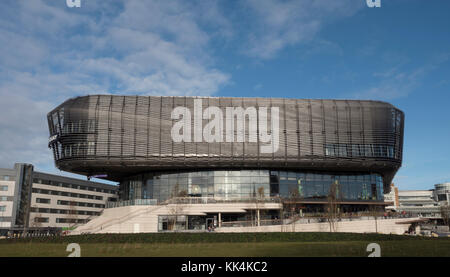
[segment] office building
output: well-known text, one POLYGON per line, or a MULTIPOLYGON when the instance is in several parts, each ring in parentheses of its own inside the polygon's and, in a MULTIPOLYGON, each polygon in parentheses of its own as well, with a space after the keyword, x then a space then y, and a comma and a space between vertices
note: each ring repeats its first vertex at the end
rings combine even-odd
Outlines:
POLYGON ((13 169, 0 169, 0 236, 10 232, 22 233, 23 231, 32 232, 60 232, 65 229, 69 229, 85 223, 99 215, 103 210, 107 202, 113 202, 117 200, 118 186, 82 180, 34 171, 33 165, 16 163, 13 169))

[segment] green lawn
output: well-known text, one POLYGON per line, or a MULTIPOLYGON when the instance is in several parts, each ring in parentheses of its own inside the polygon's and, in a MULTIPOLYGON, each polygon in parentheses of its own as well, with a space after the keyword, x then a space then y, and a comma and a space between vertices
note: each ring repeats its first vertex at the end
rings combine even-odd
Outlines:
POLYGON ((363 257, 368 255, 366 248, 369 243, 376 242, 381 246, 381 257, 398 256, 450 256, 450 238, 431 238, 367 234, 333 234, 322 233, 318 235, 313 233, 289 233, 267 234, 261 233, 259 234, 149 234, 102 235, 76 236, 51 239, 28 239, 4 240, 0 241, 0 256, 53 257, 63 257, 69 254, 66 249, 69 242, 76 242, 80 244, 82 257, 94 256, 99 257, 138 256, 169 257, 283 257, 289 256, 296 257, 350 256, 363 257), (222 242, 211 242, 215 239, 222 242))

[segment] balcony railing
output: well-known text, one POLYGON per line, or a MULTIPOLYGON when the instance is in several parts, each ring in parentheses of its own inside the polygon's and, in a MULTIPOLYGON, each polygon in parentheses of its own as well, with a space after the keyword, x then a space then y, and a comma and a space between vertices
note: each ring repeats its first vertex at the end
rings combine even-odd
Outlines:
POLYGON ((157 205, 157 199, 131 199, 133 200, 128 200, 113 202, 107 202, 106 204, 106 208, 112 208, 128 206, 145 205, 157 205))
POLYGON ((278 197, 256 197, 244 198, 238 197, 234 198, 216 197, 177 197, 166 200, 161 204, 203 204, 226 203, 281 203, 281 199, 278 197))
POLYGON ((143 205, 152 205, 183 204, 203 204, 226 203, 281 203, 281 199, 277 197, 272 197, 238 198, 230 198, 208 197, 175 197, 160 203, 158 203, 157 199, 137 199, 127 200, 115 202, 106 202, 106 208, 112 208, 128 206, 143 205))

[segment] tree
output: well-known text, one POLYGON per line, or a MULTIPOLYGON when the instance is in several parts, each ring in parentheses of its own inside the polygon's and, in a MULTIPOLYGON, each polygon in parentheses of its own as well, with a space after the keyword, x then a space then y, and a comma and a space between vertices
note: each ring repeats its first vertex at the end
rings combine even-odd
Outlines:
POLYGON ((440 206, 440 213, 444 223, 444 225, 446 225, 450 227, 450 205, 449 207, 448 203, 446 203, 440 206))
POLYGON ((187 195, 187 191, 185 190, 180 190, 179 184, 176 184, 173 188, 171 192, 171 199, 173 200, 171 204, 168 205, 168 214, 169 212, 168 221, 168 230, 172 230, 179 231, 176 229, 176 225, 178 218, 182 213, 184 209, 183 205, 178 201, 181 200, 176 198, 181 197, 186 197, 187 195))
POLYGON ((260 186, 257 191, 258 191, 258 198, 260 199, 264 199, 265 195, 264 191, 264 187, 260 186))
POLYGON ((77 224, 78 214, 77 216, 76 202, 72 201, 69 201, 69 209, 68 213, 69 213, 68 217, 69 229, 71 229, 77 224))
MULTIPOLYGON (((31 218, 30 222, 31 227, 37 228, 42 227, 42 222, 41 224, 40 218, 43 216, 39 213, 30 213, 31 218)), ((37 211, 37 207, 32 207, 32 209, 36 209, 37 211)))
POLYGON ((168 209, 169 216, 168 217, 168 230, 171 230, 178 231, 176 227, 176 223, 178 222, 178 218, 181 216, 184 209, 184 208, 181 204, 177 203, 172 203, 174 204, 169 204, 168 209))
POLYGON ((370 214, 374 217, 375 223, 375 232, 378 233, 378 229, 377 222, 378 215, 379 209, 378 211, 378 206, 374 205, 373 205, 369 207, 370 214))
POLYGON ((340 191, 338 181, 336 180, 335 182, 331 184, 327 198, 328 201, 327 206, 327 219, 329 223, 330 227, 330 232, 335 232, 337 229, 337 225, 336 223, 340 217, 340 208, 338 202, 341 198, 340 195, 340 191))
POLYGON ((281 205, 281 208, 279 212, 279 220, 281 220, 280 223, 281 232, 284 232, 285 231, 284 224, 285 205, 285 201, 282 200, 280 196, 279 197, 281 205))
POLYGON ((297 203, 300 197, 299 189, 296 187, 290 187, 289 192, 289 204, 287 208, 288 208, 289 214, 289 218, 291 218, 291 222, 294 220, 297 203))
POLYGON ((256 203, 255 207, 257 211, 257 225, 260 225, 260 221, 261 213, 259 202, 263 202, 265 197, 264 187, 263 186, 259 186, 257 190, 257 196, 256 203))

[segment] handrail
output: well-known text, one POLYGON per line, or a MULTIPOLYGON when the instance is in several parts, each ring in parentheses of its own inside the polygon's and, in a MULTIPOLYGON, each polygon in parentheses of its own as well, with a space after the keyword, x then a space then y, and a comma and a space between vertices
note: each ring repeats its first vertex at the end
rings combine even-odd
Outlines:
POLYGON ((197 204, 220 203, 254 203, 258 204, 263 203, 282 203, 281 199, 276 197, 265 197, 257 198, 259 197, 249 198, 243 198, 239 197, 233 198, 208 197, 207 197, 175 197, 166 200, 160 204, 197 204))
POLYGON ((72 230, 76 229, 78 227, 88 223, 90 220, 101 215, 103 213, 104 209, 101 209, 99 213, 99 215, 91 215, 83 220, 85 220, 85 223, 77 223, 70 227, 70 228, 74 228, 72 230))
MULTIPOLYGON (((303 219, 300 217, 291 217, 293 218, 281 219, 262 219, 258 222, 260 222, 260 226, 269 225, 280 225, 287 226, 307 224, 312 224, 310 223, 298 223, 298 220, 303 219), (272 224, 265 224, 270 223, 272 224)), ((225 228, 234 227, 238 227, 232 225, 237 225, 240 227, 257 227, 257 219, 252 220, 230 221, 225 222, 221 222, 221 227, 225 228)), ((320 221, 311 223, 327 223, 327 218, 323 217, 318 218, 313 218, 320 221)), ((401 218, 388 217, 386 218, 383 217, 376 219, 380 221, 392 219, 407 219, 407 217, 401 218)), ((362 216, 360 217, 353 217, 351 221, 362 221, 367 219, 361 218, 367 216, 362 216)), ((347 220, 337 220, 337 222, 344 221, 349 221, 347 220)), ((376 220, 373 216, 370 220, 376 220)))
MULTIPOLYGON (((221 227, 234 227, 230 225, 242 225, 242 227, 257 227, 257 221, 255 220, 245 220, 243 221, 235 221, 221 222, 221 227)), ((261 219, 260 221, 259 219, 260 225, 260 226, 265 225, 283 225, 283 221, 280 219, 261 219), (266 223, 273 223, 271 224, 264 224, 266 223)))
POLYGON ((128 206, 145 205, 157 205, 157 199, 130 199, 132 200, 128 200, 113 202, 110 201, 106 203, 106 208, 112 208, 128 206))

